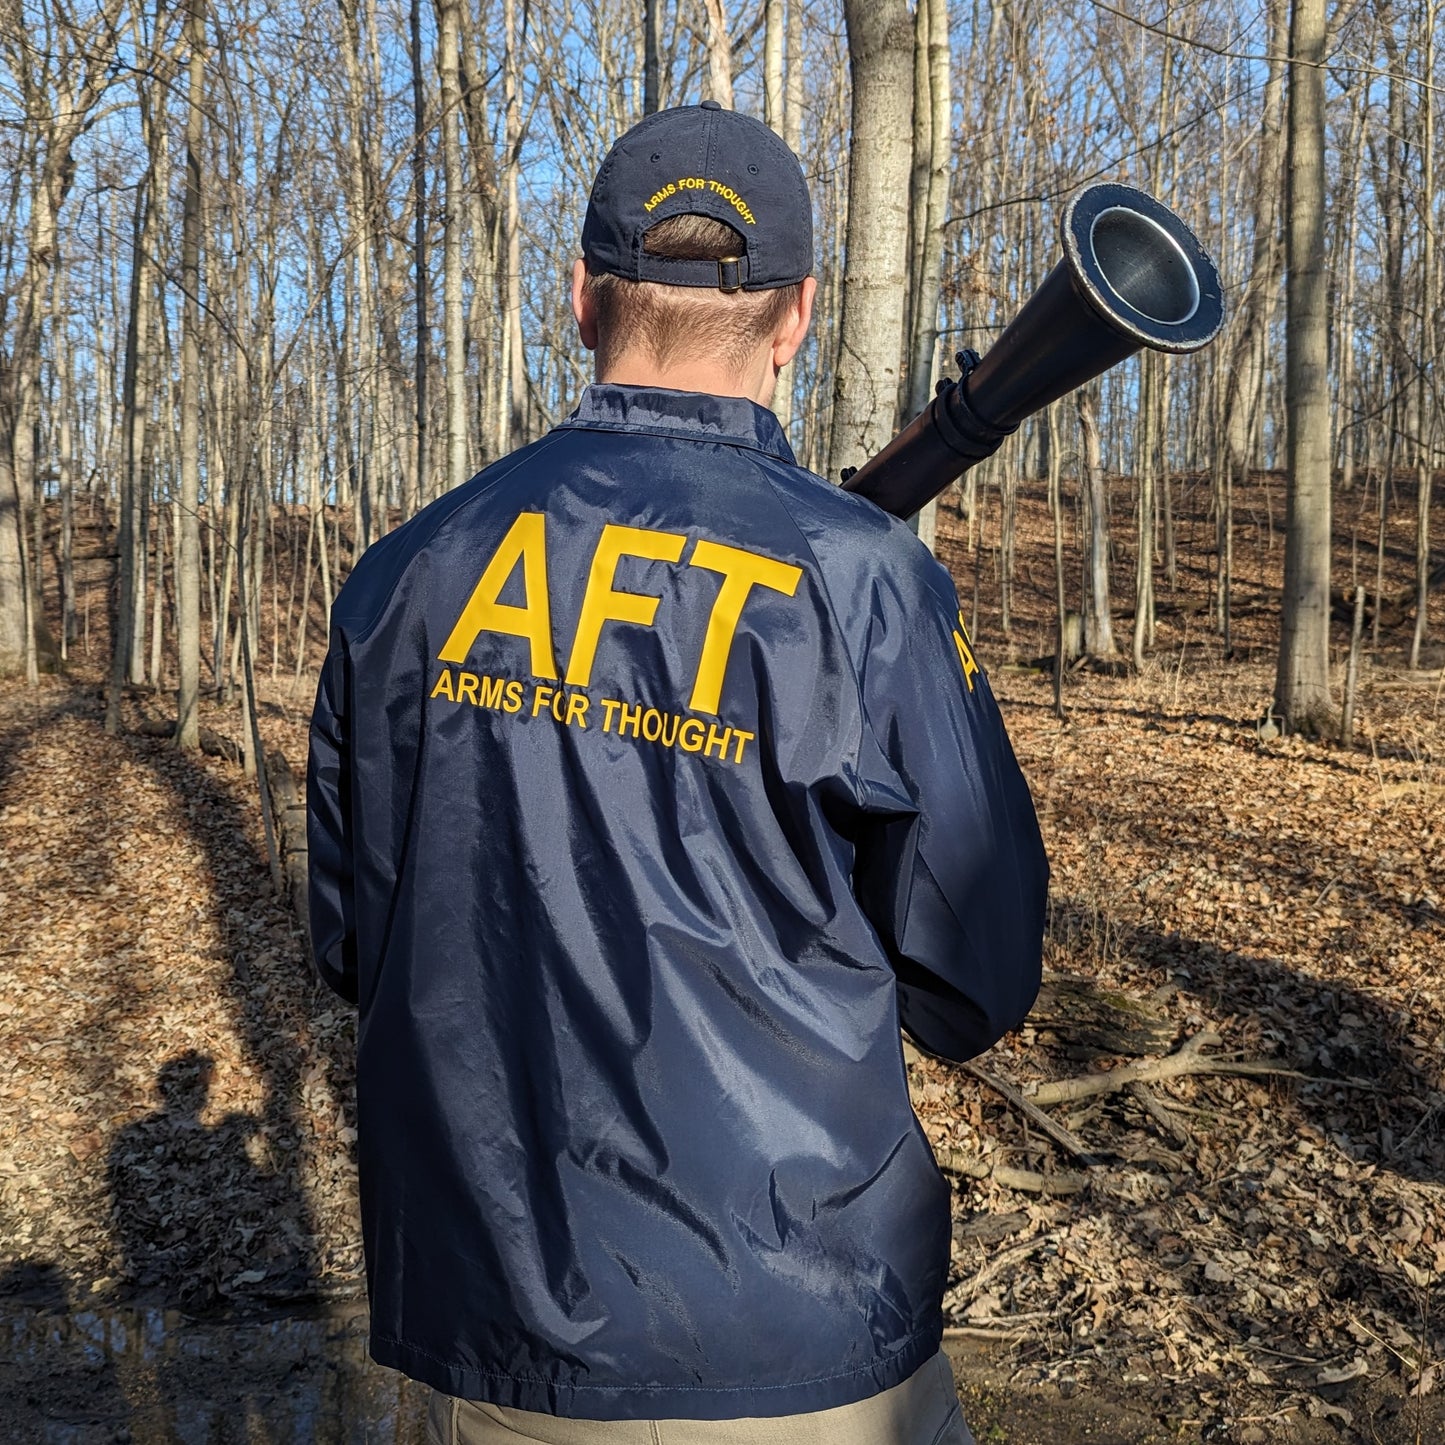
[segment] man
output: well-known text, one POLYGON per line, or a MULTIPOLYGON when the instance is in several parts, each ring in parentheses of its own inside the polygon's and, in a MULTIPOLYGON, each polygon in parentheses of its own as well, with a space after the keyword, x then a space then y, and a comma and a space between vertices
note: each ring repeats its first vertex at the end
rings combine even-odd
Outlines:
POLYGON ((361 1189, 374 1358, 433 1386, 432 1439, 467 1441, 825 1442, 838 1445, 949 1445, 969 1439, 940 1346, 950 1232, 949 1192, 910 1106, 898 1026, 953 1059, 976 1055, 1023 1018, 1037 991, 1046 869, 1032 806, 945 573, 901 523, 797 467, 767 403, 808 328, 813 300, 810 204, 797 159, 765 126, 708 102, 650 116, 616 143, 593 185, 572 304, 599 378, 566 423, 459 487, 368 550, 339 597, 313 724, 310 782, 313 939, 322 976, 359 1005, 358 1065, 361 1189))

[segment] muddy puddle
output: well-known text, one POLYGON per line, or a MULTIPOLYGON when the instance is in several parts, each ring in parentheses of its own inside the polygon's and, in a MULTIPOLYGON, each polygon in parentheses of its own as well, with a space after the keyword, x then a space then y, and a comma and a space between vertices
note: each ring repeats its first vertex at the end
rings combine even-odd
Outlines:
POLYGON ((427 1391, 401 1376, 371 1364, 365 1353, 366 1312, 359 1303, 317 1314, 197 1320, 166 1308, 116 1307, 63 1311, 8 1302, 0 1310, 0 1441, 39 1445, 253 1445, 415 1445, 423 1440, 427 1391))

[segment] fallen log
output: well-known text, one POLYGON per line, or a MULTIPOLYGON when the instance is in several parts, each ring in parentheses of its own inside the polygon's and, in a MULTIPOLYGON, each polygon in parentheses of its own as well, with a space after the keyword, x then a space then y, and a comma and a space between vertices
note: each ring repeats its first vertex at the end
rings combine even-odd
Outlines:
MULTIPOLYGON (((200 727, 198 735, 201 751, 207 755, 221 758, 238 766, 242 760, 241 747, 231 739, 206 727, 200 727)), ((176 724, 174 720, 164 719, 147 719, 138 723, 134 729, 135 734, 152 738, 168 739, 174 736, 176 724)))
POLYGON ((1087 978, 1062 974, 1046 975, 1026 1023, 1040 1044, 1062 1048, 1067 1057, 1082 1060, 1100 1057, 1141 1057, 1158 1055, 1172 1046, 1177 1036, 1176 1025, 1163 1017, 1151 1004, 1121 990, 1109 988, 1087 978))
MULTIPOLYGON (((1408 587, 1380 599, 1367 589, 1365 621, 1372 624, 1375 611, 1378 606, 1382 628, 1390 629, 1401 625, 1414 615, 1417 598, 1416 585, 1413 581, 1408 587)), ((1353 589, 1336 588, 1331 590, 1331 610, 1334 620, 1349 623, 1353 618, 1354 598, 1353 589)), ((1435 593, 1445 582, 1445 564, 1441 564, 1428 573, 1427 590, 1435 593)))

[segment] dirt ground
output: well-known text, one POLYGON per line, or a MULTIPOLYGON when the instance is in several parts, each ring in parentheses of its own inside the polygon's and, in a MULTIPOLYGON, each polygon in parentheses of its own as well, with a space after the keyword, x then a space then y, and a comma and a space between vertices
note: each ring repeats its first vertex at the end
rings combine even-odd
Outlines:
MULTIPOLYGON (((970 614, 978 575, 977 642, 1037 801, 1053 868, 1047 994, 1030 1022, 969 1069, 918 1056, 909 1069, 920 1116, 956 1188, 949 1347, 979 1442, 1445 1441, 1445 1329, 1437 1299, 1445 1251, 1445 715, 1440 649, 1414 674, 1402 662, 1409 627, 1388 628, 1364 661, 1355 747, 1259 733, 1272 683, 1283 483, 1265 476, 1240 497, 1234 652, 1227 656, 1208 622, 1207 500, 1200 485, 1177 493, 1181 564, 1176 588, 1160 583, 1159 631, 1139 675, 1071 674, 1061 723, 1037 659, 1052 649, 1052 541, 1037 484, 1024 486, 1011 632, 1001 630, 993 513, 976 552, 961 520, 946 516, 940 547, 970 614), (1064 1081, 1101 1091, 1046 1106, 1048 1129, 1019 1102, 1064 1081)), ((88 628, 63 676, 0 684, 0 1326, 0 1439, 415 1439, 416 1401, 360 1363, 350 1017, 309 976, 295 918, 270 884, 253 783, 222 758, 183 758, 139 728, 168 714, 169 696, 135 689, 119 736, 103 732, 100 681, 109 562, 102 530, 83 532, 81 576, 88 628), (287 1335, 342 1310, 350 1324, 287 1335)), ((263 737, 301 763, 310 686, 262 636, 263 737)), ((1338 508, 1336 578, 1374 575, 1346 503, 1338 508)), ((1403 482, 1389 586, 1407 587, 1413 506, 1403 482)), ((239 736, 236 707, 207 702, 205 722, 239 736)), ((1118 549, 1115 598, 1131 596, 1129 551, 1118 549)), ((273 623, 283 614, 284 577, 271 593, 273 623)))

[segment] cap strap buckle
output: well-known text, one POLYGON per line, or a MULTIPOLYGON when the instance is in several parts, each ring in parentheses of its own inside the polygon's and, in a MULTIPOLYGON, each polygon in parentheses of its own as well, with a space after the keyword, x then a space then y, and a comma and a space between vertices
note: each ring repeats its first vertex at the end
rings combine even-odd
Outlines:
POLYGON ((743 281, 742 267, 744 258, 739 256, 718 258, 718 288, 725 293, 733 293, 742 289, 743 281))

